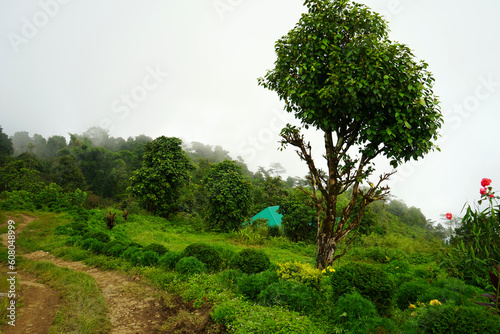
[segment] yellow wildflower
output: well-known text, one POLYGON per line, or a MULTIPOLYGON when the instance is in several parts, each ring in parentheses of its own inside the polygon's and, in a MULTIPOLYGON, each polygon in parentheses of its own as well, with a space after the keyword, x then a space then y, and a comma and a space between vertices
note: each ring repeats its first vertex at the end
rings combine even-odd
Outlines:
POLYGON ((416 306, 415 305, 410 303, 409 306, 409 308, 416 308, 416 306))
POLYGON ((442 305, 442 304, 439 300, 435 299, 433 300, 432 300, 428 303, 431 303, 429 304, 433 306, 438 305, 442 305))

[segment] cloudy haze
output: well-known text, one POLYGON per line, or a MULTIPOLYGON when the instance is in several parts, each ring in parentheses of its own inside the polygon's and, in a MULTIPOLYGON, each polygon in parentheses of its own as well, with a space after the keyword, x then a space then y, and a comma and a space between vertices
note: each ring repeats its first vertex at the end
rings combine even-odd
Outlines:
MULTIPOLYGON (((257 80, 275 63, 274 42, 294 26, 304 9, 301 0, 183 0, 117 1, 73 0, 3 1, 0 6, 0 125, 8 135, 23 131, 48 137, 82 132, 95 125, 107 128, 111 136, 124 138, 144 134, 154 138, 163 135, 180 137, 186 142, 195 141, 224 147, 234 159, 240 155, 252 170, 280 161, 291 176, 305 176, 307 169, 292 150, 281 152, 277 150, 279 129, 294 119, 285 113, 277 95, 257 85, 257 80)), ((390 183, 393 194, 411 206, 419 207, 428 218, 438 221, 440 213, 451 212, 459 215, 464 202, 478 200, 480 178, 492 178, 494 188, 500 187, 498 131, 500 96, 500 19, 500 3, 496 0, 473 1, 429 0, 365 0, 360 2, 383 14, 390 23, 392 39, 408 45, 417 57, 427 62, 436 79, 435 92, 439 97, 445 118, 440 145, 442 151, 430 154, 421 161, 402 166, 390 183)), ((319 157, 322 147, 319 134, 308 133, 319 157)), ((381 172, 386 166, 382 159, 378 165, 381 172)))

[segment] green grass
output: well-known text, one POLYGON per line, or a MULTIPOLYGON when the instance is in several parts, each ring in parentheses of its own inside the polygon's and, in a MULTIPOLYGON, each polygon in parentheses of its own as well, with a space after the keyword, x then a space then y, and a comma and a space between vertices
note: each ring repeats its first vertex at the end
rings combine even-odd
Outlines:
POLYGON ((88 274, 71 270, 66 268, 62 268, 48 262, 37 262, 24 260, 22 266, 27 272, 35 275, 40 282, 49 286, 60 292, 61 296, 61 305, 58 311, 53 325, 48 333, 93 333, 97 334, 102 333, 108 333, 111 328, 111 323, 106 317, 107 310, 106 305, 99 288, 94 279, 88 274))

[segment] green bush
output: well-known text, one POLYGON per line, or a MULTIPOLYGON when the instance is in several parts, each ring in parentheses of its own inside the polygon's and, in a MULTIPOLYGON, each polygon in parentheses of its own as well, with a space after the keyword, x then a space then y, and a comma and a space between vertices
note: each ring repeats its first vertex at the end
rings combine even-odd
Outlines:
POLYGON ((158 263, 159 259, 159 256, 157 252, 150 250, 145 250, 147 251, 143 251, 143 252, 140 263, 143 266, 154 266, 158 263))
POLYGON ((106 248, 106 244, 98 240, 94 240, 90 245, 89 250, 97 254, 104 254, 106 248))
POLYGON ((277 283, 279 280, 277 273, 273 271, 268 270, 257 274, 250 275, 243 277, 237 281, 237 291, 244 296, 249 299, 253 301, 257 301, 257 298, 261 291, 273 283, 277 283))
POLYGON ((155 243, 152 243, 144 247, 144 251, 152 251, 158 254, 159 258, 160 257, 166 253, 168 252, 168 250, 164 245, 155 243))
MULTIPOLYGON (((322 272, 308 264, 303 263, 296 261, 294 262, 278 263, 277 268, 277 273, 279 278, 283 280, 291 280, 308 286, 317 290, 321 288, 322 272)), ((330 274, 335 271, 330 266, 327 270, 323 270, 324 274, 330 274)))
POLYGON ((233 259, 236 255, 238 253, 232 249, 226 246, 215 245, 217 246, 213 246, 219 253, 222 259, 221 268, 222 269, 226 269, 230 267, 232 263, 233 259))
POLYGON ((109 256, 116 257, 120 257, 121 255, 127 248, 125 245, 118 243, 116 244, 115 244, 105 250, 105 254, 109 256))
POLYGON ((68 245, 80 246, 82 244, 83 240, 82 236, 78 235, 77 235, 70 237, 66 242, 67 246, 68 245))
POLYGON ((247 274, 255 274, 267 270, 271 264, 268 255, 261 251, 253 249, 243 249, 233 258, 232 263, 233 267, 242 271, 247 274))
POLYGON ((35 211, 36 208, 33 202, 33 193, 23 190, 18 190, 14 191, 5 191, 1 193, 0 198, 0 209, 5 210, 10 210, 14 211, 18 210, 35 211))
POLYGON ((264 306, 284 306, 291 310, 304 314, 313 312, 316 308, 319 298, 319 294, 314 289, 294 281, 279 281, 268 286, 259 294, 257 299, 259 303, 264 306))
POLYGON ((177 263, 181 258, 181 254, 177 252, 167 252, 161 257, 160 258, 158 264, 161 268, 169 270, 174 270, 177 263))
POLYGON ((458 334, 470 334, 474 333, 483 334, 496 334, 500 333, 500 316, 493 315, 485 309, 475 306, 457 306, 450 304, 451 305, 432 306, 426 307, 425 311, 418 320, 418 324, 419 330, 423 333, 447 334, 451 333, 458 334))
POLYGON ((101 242, 106 243, 110 242, 110 238, 109 235, 104 232, 100 231, 88 231, 84 236, 85 239, 90 238, 92 238, 100 241, 101 242))
POLYGON ((196 274, 200 274, 206 272, 207 270, 205 263, 204 263, 195 257, 191 256, 187 257, 184 257, 180 259, 177 263, 175 267, 175 270, 182 275, 186 276, 190 276, 196 274))
POLYGON ((341 296, 354 290, 358 291, 362 296, 372 301, 375 305, 380 315, 385 316, 389 315, 392 307, 392 301, 394 293, 394 285, 392 281, 384 271, 372 265, 360 263, 350 263, 341 267, 331 274, 331 282, 333 297, 334 301, 338 300, 341 296))
POLYGON ((445 278, 432 283, 431 288, 426 290, 420 297, 419 301, 426 302, 433 299, 437 299, 443 303, 454 303, 457 305, 461 305, 470 306, 474 305, 473 300, 479 298, 484 292, 483 290, 477 287, 467 284, 463 281, 455 278, 445 278))
POLYGON ((353 292, 345 294, 336 301, 333 314, 334 315, 330 318, 347 333, 359 334, 372 333, 397 333, 397 326, 388 319, 382 318, 378 313, 374 304, 369 300, 360 295, 357 291, 353 291, 353 292))
POLYGON ((134 246, 133 247, 129 247, 122 253, 121 257, 135 265, 139 264, 141 260, 142 254, 143 253, 141 248, 134 246))
POLYGON ((85 239, 84 239, 81 245, 81 248, 88 250, 90 250, 91 246, 94 242, 98 241, 99 240, 92 238, 87 238, 85 239))
POLYGON ((223 324, 229 329, 231 333, 242 334, 267 334, 271 333, 276 334, 325 334, 325 332, 306 316, 302 316, 296 312, 286 310, 280 307, 265 307, 244 301, 240 299, 231 299, 215 305, 210 315, 216 324, 223 324))
MULTIPOLYGON (((426 281, 422 279, 418 279, 403 283, 397 290, 395 294, 395 298, 396 304, 399 309, 404 310, 408 308, 410 304, 414 304, 418 301, 421 301, 420 297, 432 288, 431 287, 430 284, 426 281)), ((431 299, 439 299, 435 297, 431 299)))
POLYGON ((202 243, 194 243, 196 244, 191 244, 186 247, 181 254, 181 257, 195 257, 206 265, 208 271, 212 272, 217 271, 221 268, 223 261, 221 256, 217 250, 212 246, 202 243))

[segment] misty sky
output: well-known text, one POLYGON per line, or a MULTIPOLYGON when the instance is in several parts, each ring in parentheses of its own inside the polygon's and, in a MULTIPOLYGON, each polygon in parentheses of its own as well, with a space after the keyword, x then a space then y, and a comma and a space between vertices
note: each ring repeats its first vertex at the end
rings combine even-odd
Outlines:
MULTIPOLYGON (((279 131, 288 122, 294 122, 293 117, 285 112, 276 94, 257 85, 257 78, 265 75, 275 61, 274 42, 294 26, 304 9, 302 0, 177 0, 121 1, 71 0, 9 1, 1 0, 0 6, 0 125, 8 135, 21 130, 48 136, 82 132, 95 125, 109 129, 111 136, 124 138, 144 134, 154 138, 162 135, 179 137, 186 142, 197 141, 226 148, 234 159, 240 155, 254 172, 258 166, 268 167, 272 162, 280 162, 291 176, 304 176, 308 169, 292 150, 278 151, 279 131)), ((360 1, 385 16, 391 29, 391 39, 407 44, 417 57, 426 61, 436 80, 434 91, 439 97, 445 122, 441 131, 440 152, 429 154, 421 161, 401 166, 389 184, 394 195, 411 206, 419 207, 428 218, 439 221, 442 213, 451 212, 458 216, 466 200, 472 203, 479 199, 480 178, 487 177, 493 180, 492 186, 500 188, 500 149, 497 141, 498 135, 500 96, 500 2, 496 0, 367 0, 360 1)), ((323 147, 319 133, 307 132, 319 160, 323 147)), ((379 173, 388 167, 381 158, 378 164, 379 173)))

